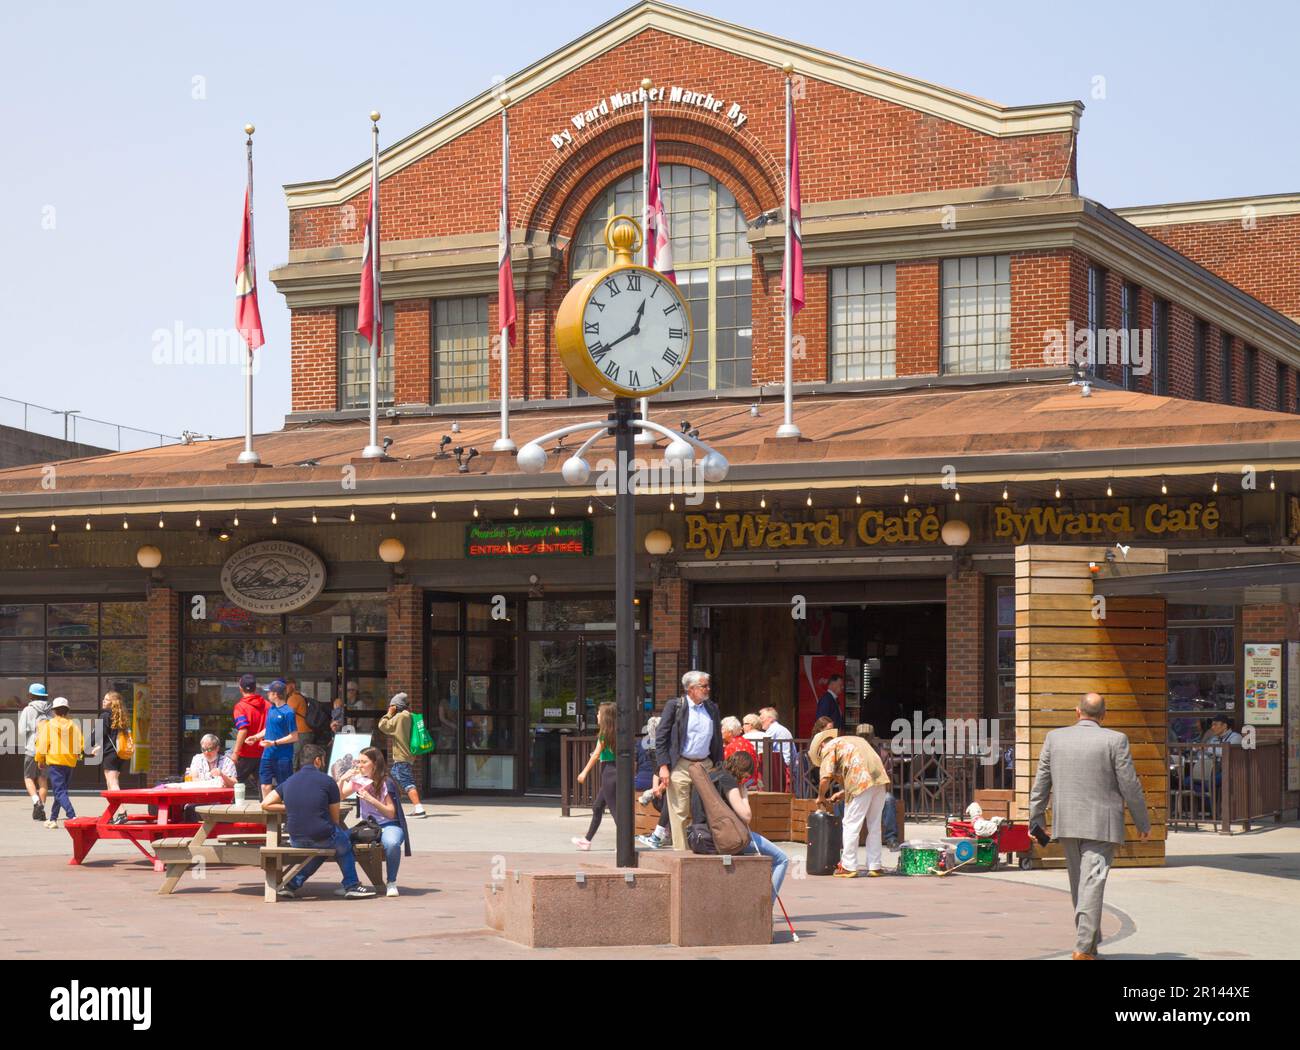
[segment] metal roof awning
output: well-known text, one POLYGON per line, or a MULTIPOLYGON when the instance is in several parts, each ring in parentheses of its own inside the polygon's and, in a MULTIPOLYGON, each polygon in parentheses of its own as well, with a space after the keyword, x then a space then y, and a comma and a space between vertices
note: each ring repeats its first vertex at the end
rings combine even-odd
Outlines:
POLYGON ((1140 596, 1159 595, 1171 602, 1228 605, 1244 605, 1286 603, 1300 603, 1300 561, 1287 561, 1278 563, 1193 570, 1101 579, 1094 582, 1094 593, 1109 596, 1140 596))

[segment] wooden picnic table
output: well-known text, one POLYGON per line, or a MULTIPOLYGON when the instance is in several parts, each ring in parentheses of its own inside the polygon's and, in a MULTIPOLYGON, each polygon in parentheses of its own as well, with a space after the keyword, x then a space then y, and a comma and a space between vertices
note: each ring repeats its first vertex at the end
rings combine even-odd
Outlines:
MULTIPOLYGON (((260 801, 249 800, 241 803, 230 802, 196 806, 196 812, 204 822, 191 837, 175 838, 156 843, 156 848, 164 863, 166 876, 158 891, 159 895, 170 895, 187 870, 201 872, 207 863, 264 867, 263 847, 275 849, 288 844, 281 842, 285 814, 263 810, 260 801)), ((374 868, 373 860, 382 861, 377 850, 358 851, 358 862, 377 887, 381 876, 374 868)), ((349 798, 340 805, 342 817, 355 808, 355 802, 349 798)))
POLYGON ((170 785, 154 788, 107 790, 99 792, 108 805, 98 817, 76 817, 64 822, 72 840, 73 856, 69 864, 80 864, 99 839, 118 839, 130 841, 153 866, 156 871, 164 871, 164 863, 144 844, 180 835, 194 834, 200 825, 185 818, 185 806, 229 802, 233 797, 233 789, 221 787, 190 787, 170 785), (129 813, 124 823, 114 823, 113 819, 122 807, 132 805, 147 806, 155 808, 156 813, 129 813))

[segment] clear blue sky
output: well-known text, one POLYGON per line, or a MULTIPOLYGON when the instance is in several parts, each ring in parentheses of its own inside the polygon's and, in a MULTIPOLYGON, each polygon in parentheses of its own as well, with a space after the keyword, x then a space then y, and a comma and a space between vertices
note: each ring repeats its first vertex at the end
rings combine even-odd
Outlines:
MULTIPOLYGON (((0 210, 0 319, 7 338, 0 394, 162 431, 237 434, 242 431, 242 381, 235 367, 155 365, 155 330, 231 328, 233 270, 244 175, 242 124, 257 124, 259 281, 268 343, 257 385, 257 429, 278 429, 289 404, 288 312, 265 273, 287 257, 287 219, 282 184, 337 175, 368 155, 368 110, 383 110, 382 143, 390 144, 629 6, 621 3, 435 4, 396 0, 368 6, 317 0, 240 6, 145 2, 5 4, 0 14, 0 107, 6 144, 0 210), (367 58, 365 42, 376 42, 379 58, 367 58)), ((1020 6, 937 1, 924 4, 699 0, 708 14, 1011 105, 1078 99, 1085 101, 1079 171, 1083 193, 1111 206, 1282 192, 1300 189, 1300 141, 1295 120, 1300 9, 1294 3, 1122 2, 1020 6), (1105 99, 1092 98, 1096 76, 1105 77, 1105 99)))

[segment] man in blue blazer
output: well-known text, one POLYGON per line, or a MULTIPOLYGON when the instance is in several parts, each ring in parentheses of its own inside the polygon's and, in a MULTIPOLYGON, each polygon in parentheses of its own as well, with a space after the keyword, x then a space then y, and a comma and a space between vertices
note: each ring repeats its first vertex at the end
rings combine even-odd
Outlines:
POLYGON ((667 798, 674 850, 687 851, 686 828, 690 821, 691 765, 701 764, 706 771, 723 761, 723 748, 718 707, 710 700, 711 680, 707 672, 689 671, 682 677, 683 695, 668 701, 662 713, 656 735, 656 753, 661 759, 659 774, 662 783, 668 783, 667 798))

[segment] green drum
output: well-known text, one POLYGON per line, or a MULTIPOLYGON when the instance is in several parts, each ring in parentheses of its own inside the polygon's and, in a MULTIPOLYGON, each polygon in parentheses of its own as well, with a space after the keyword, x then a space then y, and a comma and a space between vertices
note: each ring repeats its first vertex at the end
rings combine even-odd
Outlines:
POLYGON ((946 849, 944 843, 936 842, 908 841, 900 847, 899 875, 928 875, 939 868, 940 859, 946 849))
POLYGON ((945 840, 949 848, 953 850, 954 866, 958 866, 964 871, 983 871, 992 870, 998 862, 998 855, 995 838, 980 838, 976 839, 956 837, 945 840))

